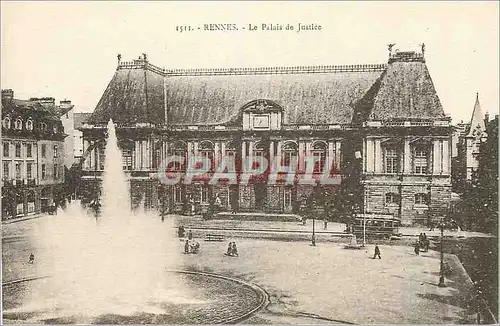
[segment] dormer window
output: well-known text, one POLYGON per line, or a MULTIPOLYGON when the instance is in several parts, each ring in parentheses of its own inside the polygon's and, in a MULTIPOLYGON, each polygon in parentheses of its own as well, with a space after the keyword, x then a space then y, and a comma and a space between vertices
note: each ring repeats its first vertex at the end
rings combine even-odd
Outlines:
POLYGON ((4 128, 9 129, 11 128, 11 121, 9 117, 5 117, 3 121, 3 126, 4 128))
POLYGON ((45 123, 41 123, 41 131, 45 132, 47 129, 47 124, 45 123))
POLYGON ((387 206, 391 206, 398 205, 399 203, 399 197, 397 193, 395 193, 389 192, 391 193, 386 193, 385 198, 385 205, 387 206))
POLYGON ((18 130, 22 130, 22 128, 23 124, 21 119, 19 117, 15 122, 15 129, 18 130))
POLYGON ((26 123, 26 129, 32 131, 33 129, 33 122, 30 118, 26 123))

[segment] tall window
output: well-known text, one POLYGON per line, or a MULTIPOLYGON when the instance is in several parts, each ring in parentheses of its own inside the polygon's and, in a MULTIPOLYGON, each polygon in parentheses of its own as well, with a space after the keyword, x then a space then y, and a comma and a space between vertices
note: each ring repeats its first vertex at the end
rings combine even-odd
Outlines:
POLYGON ((32 144, 28 143, 27 145, 26 143, 26 151, 27 157, 32 157, 32 144))
POLYGON ((46 144, 42 144, 41 147, 41 155, 44 159, 46 156, 46 144))
POLYGON ((199 148, 199 152, 201 156, 209 160, 210 162, 211 169, 214 169, 215 165, 215 161, 214 156, 215 156, 214 147, 213 143, 212 143, 208 141, 204 141, 200 143, 199 148))
POLYGON ((281 165, 284 166, 290 166, 292 162, 297 160, 298 152, 298 148, 296 143, 291 142, 287 142, 282 146, 281 159, 281 165))
POLYGON ((53 157, 56 158, 58 157, 58 145, 54 145, 53 148, 53 157))
POLYGON ((313 146, 312 154, 315 159, 315 164, 313 172, 315 173, 319 173, 323 172, 325 166, 327 151, 327 145, 323 142, 315 142, 313 146))
POLYGON ((8 161, 4 161, 3 164, 3 174, 2 176, 4 180, 9 180, 10 178, 10 162, 8 161))
POLYGON ((414 173, 417 174, 427 174, 428 172, 428 151, 426 148, 422 147, 418 147, 415 149, 414 160, 414 173))
POLYGON ((32 163, 27 163, 26 170, 26 178, 29 180, 33 179, 32 178, 32 163))
POLYGON ((21 144, 15 144, 15 157, 21 157, 21 144))
POLYGON ((399 204, 399 198, 398 194, 394 193, 386 193, 385 198, 385 204, 388 205, 395 205, 399 204))
POLYGON ((389 173, 393 174, 398 173, 398 158, 399 160, 397 149, 388 147, 390 148, 385 148, 385 173, 389 173))
POLYGON ((18 130, 22 130, 22 121, 19 117, 15 122, 15 129, 18 130))
POLYGON ((104 170, 105 156, 105 150, 104 146, 100 146, 102 147, 99 147, 99 170, 104 170))
POLYGON ((47 129, 47 124, 45 123, 41 123, 41 131, 45 132, 47 129))
POLYGON ((5 157, 9 157, 10 155, 10 143, 8 142, 4 142, 3 145, 3 156, 5 157))
POLYGON ((22 163, 20 162, 16 162, 15 165, 15 177, 17 180, 21 180, 22 178, 22 163))
POLYGON ((122 166, 123 170, 132 170, 132 155, 133 151, 130 149, 124 149, 122 152, 122 166))
POLYGON ((58 165, 56 164, 54 164, 53 169, 53 175, 54 179, 58 179, 58 165))
POLYGON ((46 164, 42 164, 41 167, 41 179, 44 180, 46 179, 46 164))
POLYGON ((415 204, 419 204, 426 205, 428 204, 428 195, 424 193, 419 193, 415 194, 415 204))
MULTIPOLYGON (((176 142, 170 147, 169 148, 169 155, 183 157, 185 161, 187 157, 187 146, 185 142, 182 142, 178 141, 180 142, 176 142)), ((183 170, 185 165, 183 163, 179 162, 171 162, 167 168, 171 171, 181 171, 183 170)))
POLYGON ((173 191, 174 198, 174 202, 177 203, 182 203, 183 201, 183 194, 182 187, 177 185, 175 186, 174 187, 174 193, 173 191))
POLYGON ((209 203, 209 190, 207 186, 201 186, 201 191, 200 195, 201 203, 205 204, 209 203))

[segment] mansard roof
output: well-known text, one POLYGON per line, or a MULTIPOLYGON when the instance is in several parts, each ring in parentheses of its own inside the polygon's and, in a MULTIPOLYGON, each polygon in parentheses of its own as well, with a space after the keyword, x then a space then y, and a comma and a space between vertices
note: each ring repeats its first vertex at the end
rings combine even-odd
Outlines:
POLYGON ((348 124, 356 120, 435 119, 445 116, 422 55, 404 52, 405 56, 392 55, 389 64, 369 65, 298 67, 215 69, 162 69, 151 64, 144 58, 128 62, 119 62, 118 68, 89 120, 92 125, 105 123, 111 118, 118 123, 143 123, 179 125, 208 125, 229 124, 238 121, 242 109, 247 103, 260 99, 272 101, 284 109, 284 124, 348 124))

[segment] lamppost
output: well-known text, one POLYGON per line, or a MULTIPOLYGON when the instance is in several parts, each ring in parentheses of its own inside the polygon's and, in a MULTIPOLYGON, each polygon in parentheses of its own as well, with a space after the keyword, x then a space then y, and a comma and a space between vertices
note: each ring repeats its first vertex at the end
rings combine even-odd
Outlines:
POLYGON ((316 246, 315 233, 315 214, 313 214, 313 221, 312 228, 313 226, 312 233, 312 240, 311 244, 312 246, 316 246))
POLYGON ((445 222, 441 221, 440 226, 441 235, 440 252, 441 250, 440 257, 440 275, 438 287, 446 287, 444 276, 444 254, 443 250, 444 230, 444 223, 445 222))

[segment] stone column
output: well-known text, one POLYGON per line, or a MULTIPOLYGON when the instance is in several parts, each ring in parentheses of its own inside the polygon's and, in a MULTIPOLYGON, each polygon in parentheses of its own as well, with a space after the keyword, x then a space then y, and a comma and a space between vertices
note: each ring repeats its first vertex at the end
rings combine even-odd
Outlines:
POLYGON ((220 150, 220 141, 215 141, 214 148, 214 162, 212 162, 212 166, 214 167, 217 167, 220 162, 221 155, 220 150))
POLYGON ((451 162, 450 147, 450 143, 448 140, 444 140, 443 143, 443 148, 442 146, 443 151, 442 155, 443 159, 443 173, 446 174, 450 174, 451 168, 451 162))
MULTIPOLYGON (((340 171, 341 163, 342 165, 341 158, 341 154, 342 150, 341 145, 341 141, 339 140, 337 140, 335 146, 335 163, 338 170, 339 171, 340 171)), ((337 173, 339 173, 338 171, 337 173)))
MULTIPOLYGON (((332 172, 332 166, 334 165, 335 161, 334 154, 335 156, 335 144, 333 140, 329 140, 328 143, 328 155, 326 159, 326 168, 331 170, 329 171, 332 172)), ((338 171, 335 171, 335 173, 338 173, 338 171)))
POLYGON ((403 171, 406 175, 407 174, 411 173, 411 157, 412 157, 411 153, 410 142, 408 138, 405 138, 404 143, 404 156, 403 154, 404 159, 404 163, 403 167, 404 167, 403 171))
POLYGON ((247 144, 246 140, 242 140, 242 154, 241 156, 242 160, 242 164, 244 164, 246 157, 246 152, 247 144))
MULTIPOLYGON (((270 141, 269 152, 269 166, 272 166, 274 159, 274 147, 275 143, 274 140, 272 140, 270 141)), ((279 158, 279 155, 278 156, 279 158)))
POLYGON ((299 159, 298 166, 298 170, 302 172, 305 171, 305 145, 303 140, 299 140, 298 143, 298 151, 299 159))
MULTIPOLYGON (((94 146, 91 151, 90 154, 90 170, 96 170, 95 165, 95 156, 96 146, 94 146)), ((95 145, 95 142, 93 142, 92 145, 95 145)), ((49 174, 49 172, 48 170, 46 174, 49 174)))
POLYGON ((374 151, 374 159, 375 169, 375 173, 382 173, 383 171, 383 159, 381 143, 380 139, 375 139, 374 142, 375 146, 374 151))
POLYGON ((139 141, 135 141, 135 148, 134 152, 135 164, 134 169, 136 170, 140 170, 142 166, 141 161, 141 142, 139 141))
POLYGON ((441 168, 440 170, 441 164, 441 152, 440 147, 441 145, 439 140, 434 140, 433 145, 433 174, 441 174, 441 168))
POLYGON ((374 154, 375 156, 374 149, 374 140, 370 138, 369 137, 366 141, 366 172, 371 173, 375 172, 375 167, 374 154))

